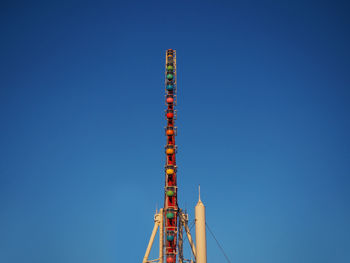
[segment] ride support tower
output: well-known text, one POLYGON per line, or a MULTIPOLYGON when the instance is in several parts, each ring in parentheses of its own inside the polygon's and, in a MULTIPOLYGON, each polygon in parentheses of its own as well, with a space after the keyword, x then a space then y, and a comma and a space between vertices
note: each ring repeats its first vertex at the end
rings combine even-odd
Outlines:
POLYGON ((197 248, 191 234, 187 212, 179 208, 178 203, 177 170, 176 158, 177 148, 175 141, 177 130, 175 123, 177 112, 175 108, 177 101, 177 79, 176 56, 176 51, 171 49, 166 50, 165 73, 165 103, 166 107, 165 112, 166 123, 165 132, 166 139, 165 152, 165 163, 164 170, 165 176, 164 199, 164 207, 156 211, 154 218, 154 226, 152 232, 142 263, 206 263, 206 255, 205 208, 199 197, 199 200, 195 208, 196 241, 197 248), (157 259, 149 260, 149 256, 158 230, 159 228, 159 255, 157 259), (185 231, 192 252, 191 259, 185 258, 183 253, 184 235, 185 231))
POLYGON ((165 248, 165 257, 167 263, 171 263, 176 262, 177 249, 178 229, 179 208, 178 203, 177 172, 176 157, 177 147, 175 143, 175 137, 177 133, 177 129, 175 125, 176 116, 176 112, 175 108, 177 100, 176 92, 177 90, 176 51, 169 48, 166 52, 165 75, 165 101, 166 107, 165 114, 167 122, 167 126, 165 128, 166 138, 165 155, 166 153, 165 174, 165 186, 164 209, 164 218, 165 242, 164 246, 165 248))

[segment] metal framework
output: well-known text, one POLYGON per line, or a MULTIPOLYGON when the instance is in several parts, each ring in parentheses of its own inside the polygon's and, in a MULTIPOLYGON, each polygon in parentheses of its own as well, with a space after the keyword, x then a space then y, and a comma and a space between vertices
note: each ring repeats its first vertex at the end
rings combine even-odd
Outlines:
MULTIPOLYGON (((143 263, 155 262, 164 263, 164 258, 167 263, 175 263, 177 260, 179 263, 194 262, 193 260, 185 260, 183 254, 183 231, 185 230, 194 257, 196 260, 196 250, 188 225, 188 215, 181 210, 178 206, 177 168, 176 159, 177 147, 175 143, 175 137, 177 134, 177 129, 175 125, 176 116, 177 116, 175 108, 177 100, 177 79, 176 56, 176 51, 169 48, 166 52, 165 75, 165 102, 166 106, 165 115, 167 122, 165 129, 166 140, 165 151, 166 157, 165 168, 164 207, 158 213, 157 210, 154 219, 154 227, 152 233, 145 255, 143 259, 143 263), (159 258, 152 260, 148 260, 155 236, 159 227, 159 258)), ((205 259, 196 263, 206 263, 206 256, 205 259)), ((199 222, 205 221, 205 218, 200 218, 199 222)), ((199 258, 203 258, 200 251, 197 251, 200 253, 199 258)))
POLYGON ((166 51, 165 85, 166 89, 166 117, 167 121, 166 132, 167 143, 165 147, 166 154, 165 175, 165 193, 164 202, 165 218, 164 225, 166 238, 165 241, 165 255, 167 263, 176 262, 178 229, 177 225, 178 221, 178 215, 177 186, 176 146, 175 141, 176 131, 175 120, 176 113, 174 108, 176 104, 177 79, 176 62, 176 51, 170 49, 166 51))

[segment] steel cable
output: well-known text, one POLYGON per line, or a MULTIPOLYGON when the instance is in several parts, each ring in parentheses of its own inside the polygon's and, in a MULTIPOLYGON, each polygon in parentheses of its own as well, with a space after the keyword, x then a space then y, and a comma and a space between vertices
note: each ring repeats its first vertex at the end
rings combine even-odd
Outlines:
POLYGON ((206 226, 209 231, 213 237, 220 249, 225 257, 227 261, 227 262, 231 263, 231 262, 228 257, 223 248, 220 244, 211 230, 207 223, 206 222, 206 226))

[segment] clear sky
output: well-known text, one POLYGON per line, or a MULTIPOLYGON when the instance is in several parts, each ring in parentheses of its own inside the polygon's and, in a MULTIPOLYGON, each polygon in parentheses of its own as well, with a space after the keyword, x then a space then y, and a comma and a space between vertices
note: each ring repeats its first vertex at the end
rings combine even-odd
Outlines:
MULTIPOLYGON (((192 220, 198 192, 197 187, 201 185, 202 199, 207 208, 207 221, 233 263, 350 263, 350 34, 349 1, 190 1, 2 1, 0 11, 0 263, 102 263, 141 262, 152 230, 155 208, 163 205, 165 125, 164 110, 164 71, 165 49, 177 49, 178 71, 178 165, 179 205, 189 211, 192 220)), ((208 263, 226 262, 212 238, 208 234, 208 263)))

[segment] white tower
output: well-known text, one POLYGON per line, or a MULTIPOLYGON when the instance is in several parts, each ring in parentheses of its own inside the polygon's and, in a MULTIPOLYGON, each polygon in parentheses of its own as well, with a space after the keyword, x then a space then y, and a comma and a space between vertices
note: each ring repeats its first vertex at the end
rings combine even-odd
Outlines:
POLYGON ((199 200, 195 208, 195 220, 196 250, 196 263, 207 263, 206 244, 206 232, 205 207, 200 198, 200 187, 199 189, 199 200))

